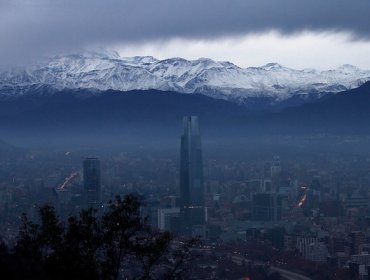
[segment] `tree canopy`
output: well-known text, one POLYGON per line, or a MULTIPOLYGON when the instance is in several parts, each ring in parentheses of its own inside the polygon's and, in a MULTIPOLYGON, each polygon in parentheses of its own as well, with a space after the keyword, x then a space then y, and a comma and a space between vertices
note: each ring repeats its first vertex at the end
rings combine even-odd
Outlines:
POLYGON ((128 195, 122 198, 118 195, 114 201, 110 201, 108 209, 102 213, 98 212, 94 209, 83 210, 76 216, 71 216, 64 222, 60 220, 53 206, 46 205, 39 208, 39 223, 32 222, 23 214, 18 238, 14 249, 9 251, 4 244, 0 246, 0 270, 6 274, 9 279, 118 279, 182 279, 194 256, 191 249, 199 240, 193 239, 183 241, 177 240, 170 233, 158 231, 150 227, 140 215, 140 202, 134 195, 128 195))

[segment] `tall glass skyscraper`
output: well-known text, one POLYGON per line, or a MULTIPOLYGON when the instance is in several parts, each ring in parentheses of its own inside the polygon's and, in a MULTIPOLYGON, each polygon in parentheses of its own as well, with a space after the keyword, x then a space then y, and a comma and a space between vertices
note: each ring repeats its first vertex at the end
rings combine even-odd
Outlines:
POLYGON ((202 158, 201 139, 198 121, 198 117, 194 116, 187 116, 183 118, 183 134, 181 138, 180 173, 180 194, 183 217, 187 231, 191 230, 191 227, 197 225, 203 225, 205 222, 204 193, 203 178, 203 167, 202 158))
POLYGON ((99 208, 101 201, 101 183, 100 166, 100 162, 98 158, 86 158, 83 162, 83 169, 84 185, 85 199, 88 207, 99 208))

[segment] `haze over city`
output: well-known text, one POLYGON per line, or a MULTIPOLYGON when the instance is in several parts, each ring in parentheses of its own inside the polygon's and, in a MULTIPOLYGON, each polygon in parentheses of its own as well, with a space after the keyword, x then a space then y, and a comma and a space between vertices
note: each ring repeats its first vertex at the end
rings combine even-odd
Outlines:
POLYGON ((0 279, 286 279, 370 279, 370 29, 370 1, 316 0, 237 0, 233 1, 113 0, 0 0, 0 279))

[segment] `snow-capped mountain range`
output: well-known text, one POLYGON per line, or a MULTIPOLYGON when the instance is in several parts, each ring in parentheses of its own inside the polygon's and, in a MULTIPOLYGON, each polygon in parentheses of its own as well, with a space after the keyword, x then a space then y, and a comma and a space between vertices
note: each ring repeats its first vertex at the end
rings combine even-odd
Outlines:
POLYGON ((199 93, 218 98, 241 102, 245 102, 251 98, 268 98, 277 102, 287 100, 295 96, 305 97, 313 94, 319 97, 328 93, 333 93, 357 87, 370 79, 370 70, 363 70, 351 65, 344 65, 335 69, 322 71, 313 69, 296 70, 284 67, 276 63, 271 63, 258 67, 241 68, 231 62, 219 62, 204 58, 193 60, 188 60, 181 58, 174 58, 159 60, 151 56, 135 57, 122 57, 117 52, 87 51, 81 53, 52 57, 29 67, 0 70, 0 95, 10 97, 22 96, 31 88, 46 86, 56 90, 69 89, 92 89, 104 91, 110 89, 122 91, 154 89, 166 91, 174 91, 184 93, 199 93))

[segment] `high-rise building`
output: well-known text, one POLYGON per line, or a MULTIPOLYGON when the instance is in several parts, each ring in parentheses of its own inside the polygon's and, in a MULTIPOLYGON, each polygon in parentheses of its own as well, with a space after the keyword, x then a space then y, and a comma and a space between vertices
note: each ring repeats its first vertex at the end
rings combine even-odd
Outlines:
POLYGON ((361 245, 365 243, 365 235, 363 232, 359 231, 352 231, 349 235, 350 239, 351 249, 351 254, 356 255, 360 254, 361 253, 360 250, 361 245))
POLYGON ((83 170, 84 186, 85 200, 88 207, 98 208, 101 202, 101 183, 100 166, 100 162, 98 158, 86 158, 83 162, 83 170))
POLYGON ((271 177, 273 177, 277 175, 281 172, 281 166, 280 157, 278 156, 274 156, 273 159, 271 166, 271 177))
POLYGON ((205 214, 204 199, 205 193, 203 182, 203 167, 202 158, 201 139, 198 121, 198 117, 194 116, 187 116, 183 118, 183 134, 181 137, 180 173, 180 192, 182 215, 186 229, 188 232, 192 230, 193 226, 204 225, 206 219, 205 214))
POLYGON ((309 260, 315 262, 320 262, 325 263, 327 260, 328 255, 328 251, 326 245, 317 238, 315 237, 298 237, 297 240, 297 248, 299 252, 300 252, 304 259, 309 260))
POLYGON ((158 209, 158 228, 161 230, 174 231, 171 221, 174 217, 175 218, 179 217, 180 213, 180 209, 178 208, 166 208, 162 209, 158 209))
POLYGON ((253 220, 260 221, 276 221, 281 220, 282 212, 282 201, 281 196, 275 193, 255 193, 252 198, 252 214, 253 220))

